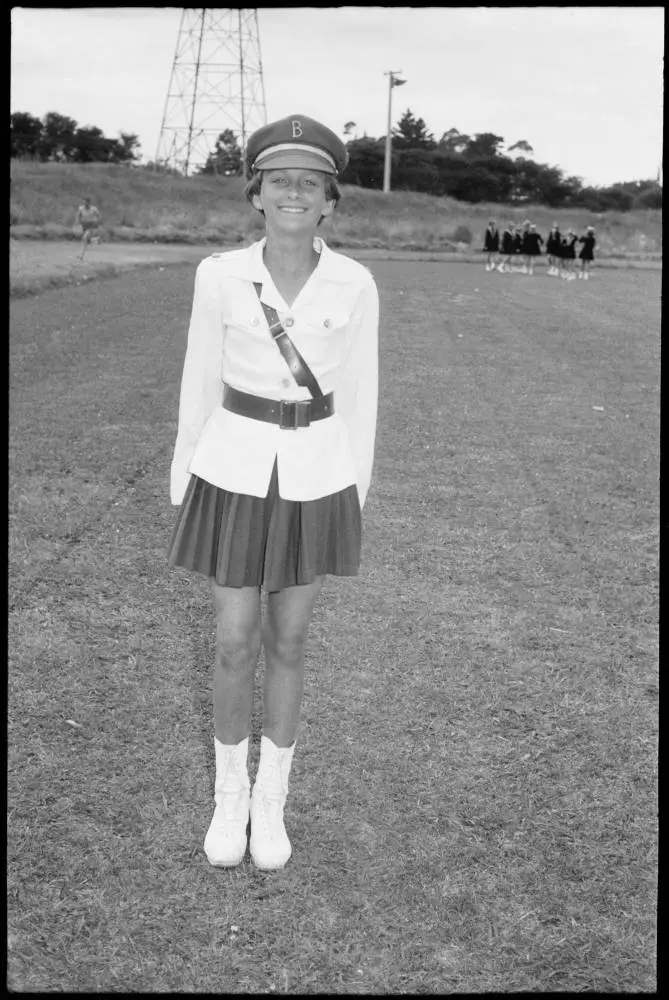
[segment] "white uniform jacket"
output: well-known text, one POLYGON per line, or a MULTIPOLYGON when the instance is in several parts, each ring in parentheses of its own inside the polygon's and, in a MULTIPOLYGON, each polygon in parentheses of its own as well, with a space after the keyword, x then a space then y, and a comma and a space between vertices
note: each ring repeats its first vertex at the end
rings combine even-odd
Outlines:
POLYGON ((318 237, 313 244, 321 259, 290 308, 277 290, 263 261, 264 239, 247 248, 211 255, 198 265, 181 387, 177 436, 171 470, 171 503, 181 504, 191 473, 225 490, 260 497, 266 496, 275 459, 278 464, 279 496, 294 501, 311 501, 356 484, 361 508, 370 484, 375 439, 378 391, 378 294, 372 274, 361 264, 331 249, 318 237), (262 282, 262 300, 275 308, 289 336, 313 372, 324 393, 334 392, 334 414, 305 428, 289 429, 232 413, 221 406, 224 382, 242 391, 273 399, 300 400, 312 398, 307 388, 298 386, 271 335, 253 283, 262 282))

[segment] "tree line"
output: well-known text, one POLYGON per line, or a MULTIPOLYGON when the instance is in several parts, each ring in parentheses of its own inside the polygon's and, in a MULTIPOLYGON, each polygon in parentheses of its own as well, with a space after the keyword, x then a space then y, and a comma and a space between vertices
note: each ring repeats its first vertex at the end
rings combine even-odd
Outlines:
POLYGON ((101 163, 136 163, 140 156, 140 142, 137 135, 121 132, 118 138, 107 137, 100 128, 91 125, 81 126, 72 118, 55 112, 49 112, 41 119, 25 112, 13 112, 10 117, 10 156, 27 158, 44 162, 101 163))
MULTIPOLYGON (((441 196, 446 195, 467 202, 517 203, 528 202, 555 207, 579 206, 597 212, 613 209, 623 211, 639 208, 662 208, 662 186, 655 180, 622 182, 606 187, 584 186, 580 178, 566 175, 557 167, 534 162, 532 145, 524 138, 507 146, 503 137, 492 133, 481 133, 471 136, 451 127, 437 142, 423 119, 406 110, 392 132, 391 176, 393 189, 421 192, 441 196)), ((341 182, 377 189, 382 189, 385 154, 385 136, 376 139, 366 135, 348 140, 349 162, 341 182)), ((344 133, 350 136, 355 126, 354 121, 344 125, 344 133)))
MULTIPOLYGON (((451 127, 437 142, 423 119, 406 110, 392 131, 391 188, 450 197, 470 203, 485 202, 505 204, 533 203, 556 207, 581 207, 594 212, 662 207, 662 189, 659 180, 621 182, 605 187, 584 186, 579 177, 567 176, 557 167, 534 162, 532 145, 524 138, 507 146, 504 138, 491 132, 469 135, 451 127)), ((11 114, 11 156, 81 163, 97 162, 138 164, 140 145, 138 136, 121 132, 117 139, 108 138, 96 126, 82 126, 67 116, 50 111, 41 120, 22 111, 11 114)), ((385 158, 385 137, 351 137, 356 122, 350 121, 343 126, 350 161, 341 178, 342 183, 382 190, 385 158)), ((221 131, 205 163, 195 171, 202 175, 234 176, 243 173, 243 152, 233 129, 221 131)))

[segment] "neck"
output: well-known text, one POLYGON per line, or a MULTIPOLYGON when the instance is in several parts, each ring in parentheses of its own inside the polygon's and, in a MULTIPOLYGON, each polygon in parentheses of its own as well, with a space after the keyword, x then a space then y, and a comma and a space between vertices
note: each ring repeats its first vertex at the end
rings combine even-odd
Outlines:
POLYGON ((318 260, 318 255, 313 248, 313 235, 294 237, 268 231, 263 256, 265 265, 271 273, 277 273, 289 276, 298 276, 311 273, 318 260))

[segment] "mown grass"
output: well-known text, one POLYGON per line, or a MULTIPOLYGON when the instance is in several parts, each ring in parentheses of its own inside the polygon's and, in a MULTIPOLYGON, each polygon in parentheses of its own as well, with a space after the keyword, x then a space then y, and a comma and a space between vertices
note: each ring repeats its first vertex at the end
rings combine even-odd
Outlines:
MULTIPOLYGON (((72 238, 76 208, 88 193, 101 210, 107 239, 113 240, 232 245, 252 239, 263 232, 262 218, 250 210, 243 197, 243 182, 240 178, 173 177, 121 166, 48 164, 11 160, 11 234, 16 238, 61 239, 72 238)), ((408 192, 393 192, 390 198, 382 192, 344 185, 342 199, 333 219, 323 223, 323 233, 333 246, 358 248, 409 249, 432 252, 481 248, 487 220, 494 216, 502 227, 508 219, 518 223, 529 217, 545 236, 556 219, 564 230, 570 227, 583 231, 590 223, 597 228, 598 256, 661 256, 661 211, 651 210, 620 213, 593 214, 582 209, 552 209, 536 205, 510 206, 489 204, 470 205, 450 198, 440 198, 408 192)))
MULTIPOLYGON (((286 816, 295 856, 280 874, 259 874, 248 860, 231 873, 211 869, 200 849, 212 808, 213 756, 210 693, 214 622, 205 581, 165 568, 165 553, 174 518, 166 489, 194 267, 130 275, 94 286, 51 291, 13 305, 11 351, 8 877, 8 984, 13 991, 284 993, 652 992, 655 988, 657 831, 657 495, 659 274, 641 271, 601 272, 588 284, 487 274, 473 266, 405 263, 373 263, 382 301, 382 390, 375 480, 365 513, 363 573, 357 581, 329 580, 319 601, 308 647, 308 681, 286 816)), ((253 723, 253 771, 260 733, 257 702, 253 723)))

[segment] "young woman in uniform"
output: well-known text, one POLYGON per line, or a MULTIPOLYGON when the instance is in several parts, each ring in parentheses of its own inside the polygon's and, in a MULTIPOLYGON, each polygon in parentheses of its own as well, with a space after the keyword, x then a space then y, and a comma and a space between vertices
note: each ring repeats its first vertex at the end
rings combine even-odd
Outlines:
POLYGON ((496 266, 495 257, 499 254, 500 242, 499 231, 494 220, 491 219, 486 229, 484 239, 484 250, 487 254, 486 271, 494 271, 496 266))
POLYGON ((530 224, 529 229, 524 235, 524 249, 528 263, 528 274, 534 275, 534 264, 535 258, 539 256, 542 252, 541 248, 543 243, 543 238, 536 230, 536 225, 530 224))
POLYGON ((574 280, 576 276, 574 270, 574 263, 576 255, 575 250, 575 245, 577 241, 577 235, 570 228, 566 235, 561 241, 561 276, 568 280, 574 280))
MULTIPOLYGON (((513 248, 514 257, 520 258, 523 250, 523 227, 519 224, 514 227, 513 248)), ((523 271, 522 265, 520 268, 511 268, 511 270, 518 271, 523 271)))
POLYGON ((587 227, 585 236, 579 237, 578 242, 583 244, 578 257, 581 261, 581 269, 578 273, 578 277, 587 280, 589 276, 589 268, 594 258, 594 247, 596 243, 594 226, 587 227))
POLYGON ((528 248, 531 242, 528 239, 530 232, 530 223, 528 219, 524 221, 521 231, 521 240, 519 252, 523 254, 523 263, 521 269, 521 273, 529 274, 531 261, 531 254, 528 248))
POLYGON ((498 271, 502 273, 511 271, 511 259, 515 252, 514 235, 514 227, 512 222, 509 222, 505 228, 502 234, 501 254, 502 258, 498 266, 498 271))
POLYGON ((546 244, 546 249, 548 260, 548 274, 554 276, 559 274, 559 266, 561 242, 561 235, 557 221, 555 222, 547 237, 546 244))
POLYGON ((214 683, 215 809, 203 847, 213 866, 235 866, 244 858, 250 819, 250 854, 257 868, 281 869, 292 853, 283 817, 303 691, 305 639, 314 606, 326 574, 353 576, 359 571, 362 510, 370 484, 376 429, 378 370, 378 294, 371 272, 351 258, 334 252, 316 234, 321 221, 332 214, 340 195, 336 179, 347 163, 347 149, 331 129, 299 113, 258 129, 246 144, 247 199, 265 218, 266 237, 247 248, 214 255, 202 261, 197 270, 180 397, 178 429, 171 472, 171 500, 180 506, 169 554, 169 563, 208 576, 217 619, 214 683), (261 645, 265 651, 262 736, 256 778, 251 795, 247 761, 255 672, 261 645), (261 614, 261 590, 267 593, 265 615, 261 614))

